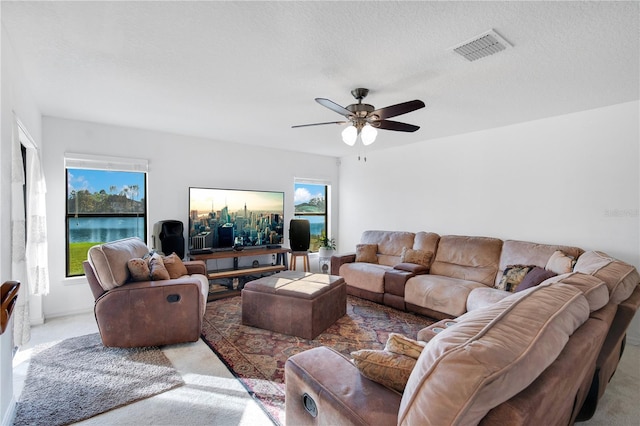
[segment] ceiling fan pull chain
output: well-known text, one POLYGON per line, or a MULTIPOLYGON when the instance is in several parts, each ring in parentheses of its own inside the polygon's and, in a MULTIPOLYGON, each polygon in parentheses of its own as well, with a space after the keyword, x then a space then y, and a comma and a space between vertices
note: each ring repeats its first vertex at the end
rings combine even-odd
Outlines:
POLYGON ((358 161, 364 160, 362 161, 366 162, 367 161, 366 152, 366 148, 362 151, 358 152, 358 161))

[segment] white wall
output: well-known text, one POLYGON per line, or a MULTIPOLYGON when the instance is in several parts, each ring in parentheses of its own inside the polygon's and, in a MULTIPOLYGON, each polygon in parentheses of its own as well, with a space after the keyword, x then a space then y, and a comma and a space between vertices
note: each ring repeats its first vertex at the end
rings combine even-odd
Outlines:
MULTIPOLYGON (((578 246, 586 250, 600 250, 640 268, 639 211, 639 101, 473 133, 437 139, 367 154, 366 164, 354 156, 341 158, 339 206, 339 246, 343 252, 358 243, 362 230, 371 229, 418 231, 425 230, 442 234, 476 235, 578 246)), ((640 343, 640 319, 636 316, 630 338, 640 343)))
MULTIPOLYGON (((4 26, 1 27, 1 91, 0 144, 0 205, 0 258, 0 283, 11 279, 11 238, 10 218, 11 212, 9 200, 11 192, 10 185, 12 125, 14 112, 28 129, 36 143, 40 146, 41 115, 32 97, 28 86, 24 80, 14 51, 7 36, 4 26)), ((7 424, 12 415, 14 404, 13 397, 12 358, 13 342, 10 328, 0 336, 0 424, 7 424)), ((38 315, 37 306, 33 314, 38 315)))
MULTIPOLYGON (((149 229, 148 234, 150 239, 153 225, 160 220, 175 219, 188 223, 188 188, 192 186, 285 191, 285 221, 293 217, 294 178, 301 177, 330 181, 336 195, 338 184, 338 166, 335 158, 268 149, 150 131, 54 118, 46 116, 43 120, 43 136, 47 147, 43 162, 44 171, 47 181, 47 197, 51 294, 44 299, 45 316, 49 317, 90 310, 93 306, 93 298, 84 278, 65 279, 65 185, 64 152, 149 159, 148 188, 149 229)), ((288 226, 285 227, 285 242, 288 238, 288 226)), ((333 215, 338 216, 335 207, 333 215)))

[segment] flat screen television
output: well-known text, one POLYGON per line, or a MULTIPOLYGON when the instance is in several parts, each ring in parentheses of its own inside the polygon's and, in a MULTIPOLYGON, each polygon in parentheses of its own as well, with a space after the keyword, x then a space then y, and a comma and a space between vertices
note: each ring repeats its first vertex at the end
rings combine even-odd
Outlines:
POLYGON ((284 192, 194 187, 189 187, 189 219, 188 246, 190 250, 225 249, 252 247, 283 244, 284 216, 284 192))

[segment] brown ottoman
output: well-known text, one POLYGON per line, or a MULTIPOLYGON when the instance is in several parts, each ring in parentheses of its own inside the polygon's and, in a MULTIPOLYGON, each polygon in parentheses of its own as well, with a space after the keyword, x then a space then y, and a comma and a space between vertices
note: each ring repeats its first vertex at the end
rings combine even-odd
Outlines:
POLYGON ((309 339, 313 339, 340 318, 346 314, 346 285, 343 279, 339 276, 291 271, 284 271, 276 274, 246 283, 242 291, 242 324, 309 339))

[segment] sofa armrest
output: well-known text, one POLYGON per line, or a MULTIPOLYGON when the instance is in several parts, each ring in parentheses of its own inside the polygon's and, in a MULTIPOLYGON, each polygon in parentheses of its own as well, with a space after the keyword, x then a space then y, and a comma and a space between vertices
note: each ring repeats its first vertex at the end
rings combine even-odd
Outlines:
POLYGON ((297 354, 289 358, 285 364, 286 402, 286 414, 287 424, 378 425, 396 425, 398 412, 402 395, 364 377, 350 360, 332 349, 325 347, 318 347, 297 354), (315 417, 306 409, 315 406, 315 417))
POLYGON ((95 300, 105 293, 105 291, 100 284, 98 280, 94 269, 90 262, 85 260, 83 263, 83 268, 89 285, 95 300))
POLYGON ((408 280, 416 275, 414 272, 398 269, 390 269, 385 272, 384 279, 384 292, 398 296, 404 298, 405 290, 405 285, 408 280))
POLYGON ((454 326, 456 323, 456 319, 443 319, 420 330, 417 335, 417 341, 428 342, 439 333, 443 331, 447 328, 454 326))
POLYGON ((427 274, 429 271, 429 267, 423 265, 411 263, 405 263, 400 263, 394 266, 394 269, 413 273, 414 275, 427 274))
POLYGON ((355 262, 356 257, 355 253, 346 253, 348 254, 335 255, 331 257, 331 275, 339 275, 340 266, 346 263, 351 263, 355 262))
POLYGON ((190 275, 195 274, 207 275, 206 262, 202 260, 192 260, 190 261, 185 261, 183 262, 187 270, 190 275))

